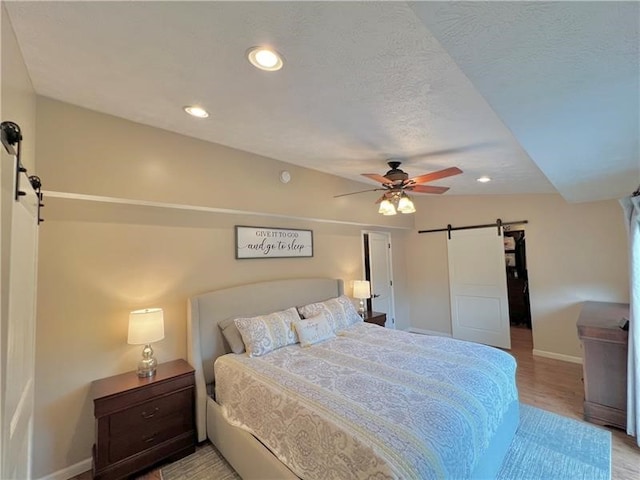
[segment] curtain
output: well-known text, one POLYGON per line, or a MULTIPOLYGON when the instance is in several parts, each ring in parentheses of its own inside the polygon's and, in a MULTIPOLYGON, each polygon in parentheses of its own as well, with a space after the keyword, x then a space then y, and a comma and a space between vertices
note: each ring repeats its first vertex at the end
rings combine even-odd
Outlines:
POLYGON ((628 339, 627 401, 627 433, 635 437, 640 447, 640 196, 632 196, 620 199, 625 215, 625 220, 628 230, 629 240, 630 272, 630 313, 628 339))

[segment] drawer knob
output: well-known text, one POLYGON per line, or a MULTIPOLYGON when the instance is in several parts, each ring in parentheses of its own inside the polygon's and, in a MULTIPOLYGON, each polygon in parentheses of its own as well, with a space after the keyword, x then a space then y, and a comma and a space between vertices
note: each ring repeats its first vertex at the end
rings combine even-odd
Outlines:
POLYGON ((154 417, 155 415, 159 410, 159 409, 160 408, 156 407, 151 411, 150 412, 144 411, 140 414, 143 418, 148 419, 154 417))
POLYGON ((145 443, 152 443, 155 439, 156 435, 155 433, 147 436, 143 436, 142 438, 145 443))

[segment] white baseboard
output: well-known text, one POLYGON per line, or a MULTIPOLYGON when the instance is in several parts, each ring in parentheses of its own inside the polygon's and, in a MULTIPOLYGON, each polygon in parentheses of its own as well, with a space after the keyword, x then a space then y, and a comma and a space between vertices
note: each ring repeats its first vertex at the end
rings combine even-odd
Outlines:
POLYGON ((534 349, 532 353, 534 356, 538 356, 548 358, 569 362, 578 364, 582 364, 583 362, 582 358, 580 357, 573 356, 551 352, 534 349))
POLYGON ((43 477, 38 480, 67 480, 71 478, 92 469, 92 462, 91 457, 87 459, 65 468, 43 477))
POLYGON ((451 334, 442 332, 435 331, 424 329, 412 327, 411 326, 408 330, 409 332, 422 334, 427 335, 433 335, 438 336, 451 337, 451 334))

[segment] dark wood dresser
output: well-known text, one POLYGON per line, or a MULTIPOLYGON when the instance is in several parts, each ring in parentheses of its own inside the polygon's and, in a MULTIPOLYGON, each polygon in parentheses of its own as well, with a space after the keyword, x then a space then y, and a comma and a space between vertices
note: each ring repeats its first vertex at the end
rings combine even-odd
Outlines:
POLYGON ((584 410, 584 418, 589 422, 626 429, 627 377, 627 352, 628 332, 620 328, 619 324, 623 317, 629 318, 629 304, 600 302, 584 302, 577 322, 578 334, 583 346, 583 377, 585 393, 584 410))
POLYGON ((194 416, 195 382, 193 369, 185 360, 176 360, 158 365, 156 376, 148 378, 139 378, 135 371, 95 381, 91 388, 94 404, 94 414, 96 421, 96 438, 93 450, 93 475, 95 479, 116 479, 125 478, 163 460, 175 460, 194 452, 196 438, 194 416))
POLYGON ((386 323, 386 314, 380 312, 366 311, 363 317, 364 321, 368 323, 372 323, 384 327, 386 323))

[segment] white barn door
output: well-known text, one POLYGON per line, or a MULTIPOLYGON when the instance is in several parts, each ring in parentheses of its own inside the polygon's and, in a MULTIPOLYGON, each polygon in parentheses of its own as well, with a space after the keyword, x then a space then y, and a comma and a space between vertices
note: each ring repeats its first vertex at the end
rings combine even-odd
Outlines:
MULTIPOLYGON (((37 231, 38 199, 25 174, 21 174, 20 186, 26 195, 15 201, 3 193, 2 202, 6 207, 9 202, 9 209, 2 209, 3 215, 9 211, 12 219, 3 219, 2 226, 10 226, 10 244, 2 246, 3 253, 2 262, 8 260, 8 283, 2 283, 2 290, 8 288, 8 317, 3 308, 2 329, 2 344, 3 387, 0 397, 1 418, 0 429, 1 456, 0 461, 0 479, 31 479, 31 466, 33 426, 35 359, 35 334, 37 251, 38 247, 37 231), (5 249, 9 250, 9 257, 4 256, 5 249)), ((6 159, 2 158, 2 175, 11 176, 6 159)), ((3 242, 9 236, 3 233, 3 242)), ((7 270, 7 265, 3 264, 2 271, 7 270)), ((2 280, 7 279, 3 274, 2 280)))
POLYGON ((452 231, 448 244, 449 280, 453 338, 510 349, 511 345, 505 262, 502 232, 498 233, 498 227, 452 231))

